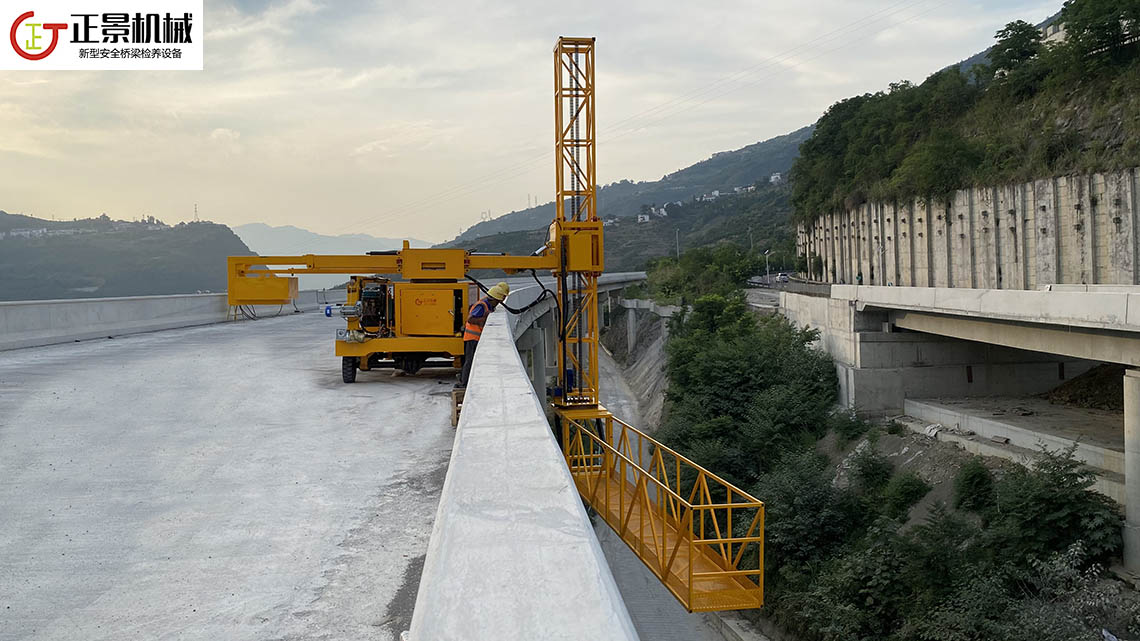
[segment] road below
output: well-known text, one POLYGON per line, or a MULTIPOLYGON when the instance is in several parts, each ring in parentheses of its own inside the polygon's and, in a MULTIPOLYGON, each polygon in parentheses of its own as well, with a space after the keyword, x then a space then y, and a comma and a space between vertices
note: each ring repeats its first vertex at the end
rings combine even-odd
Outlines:
POLYGON ((334 330, 341 322, 309 314, 0 353, 0 639, 395 639, 407 625, 454 435, 449 422, 449 395, 454 373, 399 378, 388 371, 361 373, 355 386, 340 383, 340 361, 332 356, 334 330))

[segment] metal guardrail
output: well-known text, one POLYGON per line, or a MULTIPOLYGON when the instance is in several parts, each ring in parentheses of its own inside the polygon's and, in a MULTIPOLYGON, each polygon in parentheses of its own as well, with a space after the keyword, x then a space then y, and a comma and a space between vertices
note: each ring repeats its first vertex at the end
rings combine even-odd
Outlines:
POLYGON ((576 418, 571 411, 562 414, 561 437, 567 464, 582 497, 615 531, 690 612, 756 608, 763 606, 763 550, 764 508, 763 503, 611 414, 600 419, 576 418))

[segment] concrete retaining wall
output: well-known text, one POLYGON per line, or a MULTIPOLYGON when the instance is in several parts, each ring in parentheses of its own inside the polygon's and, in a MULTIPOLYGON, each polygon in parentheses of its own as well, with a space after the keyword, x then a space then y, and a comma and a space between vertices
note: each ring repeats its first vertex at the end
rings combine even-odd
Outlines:
MULTIPOLYGON (((168 329, 208 324, 225 321, 228 316, 226 293, 200 294, 33 301, 0 302, 0 351, 168 329)), ((297 305, 306 310, 314 310, 323 301, 344 302, 344 290, 330 292, 309 290, 299 293, 297 305)), ((278 313, 279 307, 259 307, 255 310, 263 316, 278 313)))
POLYGON ((854 284, 860 272, 866 285, 1008 289, 1035 289, 1052 283, 1109 284, 1140 284, 1140 205, 1135 197, 1140 186, 1140 168, 1111 173, 1065 176, 1021 184, 959 190, 946 201, 876 202, 863 204, 852 209, 824 214, 808 225, 800 225, 797 244, 800 255, 823 258, 824 273, 813 276, 828 282, 854 284))
POLYGON ((491 315, 477 351, 419 587, 409 635, 410 641, 428 641, 635 640, 637 635, 545 415, 518 354, 505 314, 491 315))

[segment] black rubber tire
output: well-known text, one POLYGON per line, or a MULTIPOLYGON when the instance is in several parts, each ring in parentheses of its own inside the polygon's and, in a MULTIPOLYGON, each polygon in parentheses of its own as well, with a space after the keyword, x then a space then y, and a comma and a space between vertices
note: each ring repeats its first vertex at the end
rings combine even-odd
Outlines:
POLYGON ((342 357, 342 379, 344 383, 348 384, 355 383, 357 372, 359 365, 359 357, 342 357))

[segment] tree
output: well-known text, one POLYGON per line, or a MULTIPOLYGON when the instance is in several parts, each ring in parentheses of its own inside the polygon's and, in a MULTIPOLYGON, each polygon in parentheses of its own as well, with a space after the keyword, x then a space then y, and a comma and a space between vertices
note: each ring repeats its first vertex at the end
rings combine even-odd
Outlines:
POLYGON ((991 62, 996 70, 1003 70, 1009 73, 1015 71, 1028 61, 1039 55, 1043 51, 1042 34, 1037 27, 1025 21, 1018 20, 1009 23, 1001 30, 996 33, 997 42, 990 53, 991 62))
POLYGON ((1140 23, 1140 0, 1068 0, 1064 5, 1060 19, 1063 21, 1070 44, 1078 55, 1114 58, 1119 57, 1120 47, 1129 36, 1134 36, 1140 23))

